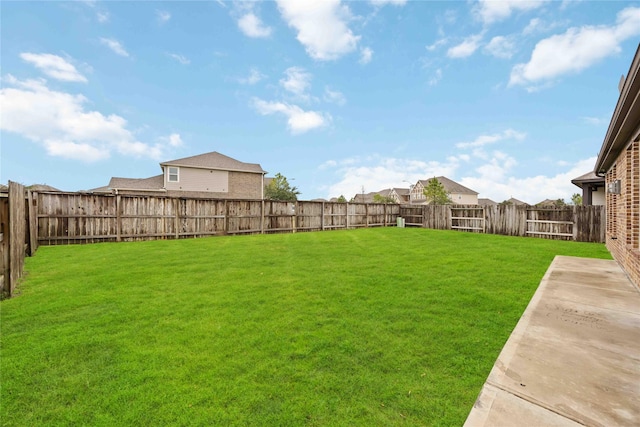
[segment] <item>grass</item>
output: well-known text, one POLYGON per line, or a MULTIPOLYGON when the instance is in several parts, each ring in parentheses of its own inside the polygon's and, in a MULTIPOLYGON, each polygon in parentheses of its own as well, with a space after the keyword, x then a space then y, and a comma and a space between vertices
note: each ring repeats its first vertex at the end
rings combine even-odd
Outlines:
POLYGON ((361 230, 72 246, 42 247, 26 262, 27 276, 20 286, 20 296, 1 302, 1 421, 3 425, 332 425, 462 425, 495 360, 555 255, 610 258, 604 245, 430 230, 386 228, 361 230))

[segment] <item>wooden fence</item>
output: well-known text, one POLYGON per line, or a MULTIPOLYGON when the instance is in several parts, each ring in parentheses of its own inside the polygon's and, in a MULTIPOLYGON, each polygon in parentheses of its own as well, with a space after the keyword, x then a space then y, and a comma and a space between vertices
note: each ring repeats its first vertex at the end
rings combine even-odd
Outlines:
POLYGON ((539 208, 527 206, 502 205, 492 206, 463 205, 429 206, 425 205, 413 206, 402 205, 400 209, 400 216, 405 218, 406 225, 437 229, 449 229, 473 232, 519 236, 601 243, 605 241, 605 206, 568 206, 560 208, 539 208))
POLYGON ((37 193, 28 191, 21 185, 10 182, 8 193, 0 195, 0 290, 4 296, 11 296, 22 273, 25 255, 33 255, 38 245, 46 245, 184 238, 220 235, 282 233, 393 226, 401 216, 406 226, 519 236, 601 243, 605 241, 605 211, 603 206, 570 206, 554 209, 545 209, 523 206, 502 206, 452 205, 440 206, 318 202, 307 201, 287 202, 261 200, 233 200, 172 198, 168 197, 49 192, 37 193))
POLYGON ((9 182, 8 192, 0 194, 0 294, 2 298, 12 296, 19 280, 23 273, 25 256, 34 254, 37 248, 36 225, 32 193, 28 191, 21 184, 9 182))
POLYGON ((198 199, 121 195, 102 195, 75 193, 36 193, 38 243, 43 245, 180 238, 217 235, 278 233, 312 231, 366 227, 381 227, 395 225, 400 211, 399 205, 379 204, 361 204, 299 201, 295 202, 286 202, 263 200, 238 200, 198 199))

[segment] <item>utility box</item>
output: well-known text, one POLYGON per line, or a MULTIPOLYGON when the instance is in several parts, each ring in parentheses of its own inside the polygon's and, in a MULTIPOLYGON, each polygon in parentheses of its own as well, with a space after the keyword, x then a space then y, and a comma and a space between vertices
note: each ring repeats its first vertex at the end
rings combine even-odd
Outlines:
POLYGON ((397 227, 400 228, 404 228, 405 226, 405 219, 401 217, 398 217, 397 220, 397 227))

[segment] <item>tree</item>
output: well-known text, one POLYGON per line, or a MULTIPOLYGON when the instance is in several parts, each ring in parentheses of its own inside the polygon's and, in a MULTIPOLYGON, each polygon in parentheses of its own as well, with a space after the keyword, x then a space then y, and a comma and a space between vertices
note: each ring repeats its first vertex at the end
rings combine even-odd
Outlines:
POLYGON ((373 201, 374 203, 391 204, 395 204, 396 200, 392 197, 388 196, 383 196, 379 194, 375 194, 373 197, 373 201))
POLYGON ((449 194, 445 189, 443 185, 434 177, 428 181, 427 186, 424 188, 423 193, 426 197, 428 204, 435 205, 443 205, 452 203, 449 194))
POLYGON ((501 202, 498 204, 504 206, 509 206, 513 205, 513 202, 510 200, 505 200, 501 202))
POLYGON ((554 201, 554 206, 557 207, 562 207, 566 206, 564 199, 560 198, 554 201))
POLYGON ((577 206, 580 205, 582 205, 583 200, 581 195, 577 193, 574 193, 571 198, 572 203, 577 206))
POLYGON ((279 173, 277 173, 273 179, 269 183, 266 187, 265 192, 265 198, 267 199, 283 201, 296 201, 297 197, 300 193, 296 187, 291 187, 288 182, 287 178, 279 173))
POLYGON ((344 195, 340 195, 337 200, 338 203, 347 203, 347 200, 344 195))

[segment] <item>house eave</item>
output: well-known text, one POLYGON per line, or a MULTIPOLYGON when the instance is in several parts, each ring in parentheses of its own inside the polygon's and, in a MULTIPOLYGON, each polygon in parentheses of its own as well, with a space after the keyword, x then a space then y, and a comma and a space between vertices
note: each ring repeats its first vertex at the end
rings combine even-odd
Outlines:
POLYGON ((639 44, 623 86, 594 168, 594 172, 598 175, 602 176, 611 168, 619 154, 627 145, 632 140, 637 140, 640 138, 638 126, 640 122, 640 78, 638 75, 640 67, 640 44, 639 44))
POLYGON ((120 191, 124 191, 145 192, 162 192, 166 193, 168 191, 165 189, 151 189, 135 188, 115 187, 110 187, 107 189, 111 190, 120 191))
POLYGON ((252 173, 265 175, 267 172, 263 170, 259 171, 242 169, 238 169, 222 167, 214 167, 200 166, 188 165, 176 163, 170 162, 172 163, 160 163, 161 169, 162 167, 163 171, 165 166, 178 167, 189 168, 193 169, 214 170, 235 172, 252 173))

